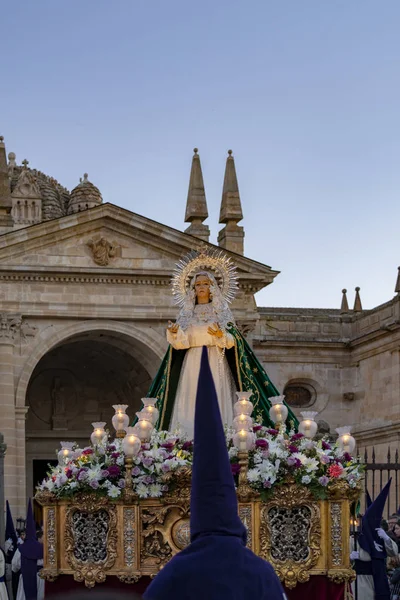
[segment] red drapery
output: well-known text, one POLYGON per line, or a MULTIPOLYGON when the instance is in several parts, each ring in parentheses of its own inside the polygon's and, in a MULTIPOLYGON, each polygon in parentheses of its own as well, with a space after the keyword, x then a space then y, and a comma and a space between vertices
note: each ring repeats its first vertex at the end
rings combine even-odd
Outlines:
MULTIPOLYGON (((345 584, 333 584, 325 576, 312 576, 308 582, 303 584, 298 584, 293 590, 285 590, 288 600, 344 600, 345 584)), ((46 582, 45 586, 46 598, 56 598, 59 594, 81 590, 85 589, 84 583, 75 582, 72 576, 64 575, 60 575, 55 582, 46 582)), ((101 591, 116 590, 130 594, 142 594, 150 582, 150 578, 146 577, 142 577, 137 584, 128 584, 120 582, 117 577, 107 577, 106 583, 96 585, 95 589, 101 587, 101 591)))
POLYGON ((284 590, 289 600, 344 600, 345 596, 345 584, 336 584, 330 581, 325 576, 312 576, 309 581, 303 584, 299 584, 292 590, 284 590))

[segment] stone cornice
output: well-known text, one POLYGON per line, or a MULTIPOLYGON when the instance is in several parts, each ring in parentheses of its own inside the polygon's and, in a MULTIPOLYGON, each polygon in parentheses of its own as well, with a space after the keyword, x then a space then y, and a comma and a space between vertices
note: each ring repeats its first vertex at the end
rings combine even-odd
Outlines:
MULTIPOLYGON (((119 269, 105 268, 100 270, 95 268, 76 269, 72 270, 67 268, 63 269, 60 268, 54 272, 44 268, 39 268, 15 267, 13 268, 0 268, 0 282, 16 282, 20 281, 25 282, 29 281, 36 282, 54 282, 110 284, 170 286, 171 278, 171 272, 160 271, 128 270, 119 269)), ((242 278, 239 275, 239 288, 245 292, 253 294, 261 289, 265 286, 265 282, 260 283, 257 277, 245 274, 242 278)))

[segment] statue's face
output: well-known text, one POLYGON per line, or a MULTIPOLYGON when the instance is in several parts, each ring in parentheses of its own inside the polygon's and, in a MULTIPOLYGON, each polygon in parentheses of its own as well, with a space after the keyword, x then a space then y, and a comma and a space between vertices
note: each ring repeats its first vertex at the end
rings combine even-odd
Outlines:
POLYGON ((206 275, 199 275, 196 277, 195 286, 194 285, 197 301, 199 304, 208 303, 210 300, 210 285, 211 283, 209 279, 206 275))

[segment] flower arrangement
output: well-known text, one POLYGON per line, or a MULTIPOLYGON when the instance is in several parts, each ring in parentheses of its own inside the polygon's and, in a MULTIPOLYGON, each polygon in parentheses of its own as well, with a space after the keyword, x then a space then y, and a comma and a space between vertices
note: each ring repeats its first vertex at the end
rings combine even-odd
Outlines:
MULTIPOLYGON (((249 451, 249 463, 247 479, 251 487, 265 499, 271 494, 275 486, 282 485, 291 477, 297 484, 308 487, 317 499, 325 499, 330 484, 338 479, 345 480, 350 487, 356 487, 363 474, 364 466, 360 459, 354 458, 342 450, 338 444, 326 440, 314 441, 293 430, 286 434, 284 429, 270 429, 256 424, 253 428, 255 439, 254 448, 249 451)), ((118 500, 126 485, 125 457, 121 439, 109 440, 107 436, 102 443, 81 449, 74 445, 68 459, 50 470, 47 477, 38 487, 38 492, 49 491, 59 498, 67 498, 80 492, 92 493, 118 500)), ((132 474, 132 491, 140 498, 158 498, 169 492, 174 487, 174 473, 182 467, 191 467, 193 458, 193 442, 189 440, 179 431, 173 433, 154 430, 148 443, 142 443, 140 451, 133 460, 132 474)), ((225 427, 226 437, 233 475, 237 480, 240 470, 238 451, 233 442, 234 429, 225 427)))

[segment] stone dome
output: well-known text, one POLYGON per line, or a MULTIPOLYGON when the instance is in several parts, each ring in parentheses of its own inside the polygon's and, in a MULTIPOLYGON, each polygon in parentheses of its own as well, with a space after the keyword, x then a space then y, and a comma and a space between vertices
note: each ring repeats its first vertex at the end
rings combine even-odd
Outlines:
POLYGON ((88 180, 88 174, 85 173, 79 184, 71 191, 68 207, 68 214, 72 214, 98 206, 102 203, 102 197, 98 188, 88 180))

